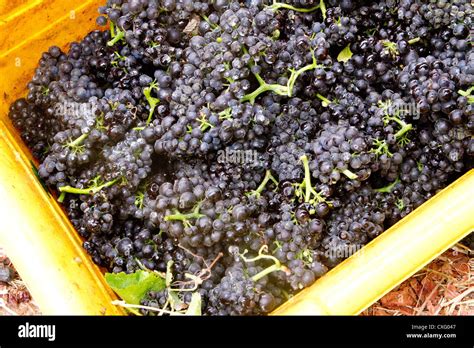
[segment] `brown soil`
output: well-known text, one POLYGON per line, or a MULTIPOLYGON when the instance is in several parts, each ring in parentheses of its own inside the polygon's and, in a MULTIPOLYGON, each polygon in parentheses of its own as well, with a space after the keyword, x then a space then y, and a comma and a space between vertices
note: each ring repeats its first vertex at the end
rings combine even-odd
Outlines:
MULTIPOLYGON (((0 282, 0 315, 39 315, 41 312, 32 299, 28 290, 16 271, 14 271, 14 278, 8 283, 0 282)), ((0 266, 3 265, 14 270, 14 268, 12 264, 5 254, 2 248, 0 246, 0 266)))
POLYGON ((459 244, 443 254, 422 270, 414 275, 382 298, 378 302, 362 313, 362 315, 383 315, 387 316, 406 315, 474 315, 474 252, 459 244))

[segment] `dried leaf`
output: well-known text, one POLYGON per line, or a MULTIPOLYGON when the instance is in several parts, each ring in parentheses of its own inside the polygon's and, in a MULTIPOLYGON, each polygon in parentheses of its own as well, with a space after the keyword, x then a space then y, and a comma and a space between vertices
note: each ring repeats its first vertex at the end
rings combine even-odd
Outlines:
POLYGON ((201 314, 201 309, 202 303, 201 296, 199 292, 195 292, 192 294, 192 298, 188 308, 186 312, 186 315, 191 315, 200 316, 201 314))
POLYGON ((197 15, 193 15, 190 20, 187 24, 185 28, 183 30, 184 33, 188 35, 196 35, 198 32, 198 30, 200 22, 200 17, 197 15))

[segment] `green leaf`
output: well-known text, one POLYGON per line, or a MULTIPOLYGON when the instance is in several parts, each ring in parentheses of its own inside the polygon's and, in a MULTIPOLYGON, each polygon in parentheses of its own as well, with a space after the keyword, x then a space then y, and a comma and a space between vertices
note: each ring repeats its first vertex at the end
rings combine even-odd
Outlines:
POLYGON ((348 44, 339 54, 337 58, 338 62, 342 62, 344 63, 351 59, 351 58, 353 54, 350 48, 350 44, 348 44))
POLYGON ((166 287, 164 279, 157 274, 147 271, 139 270, 129 275, 123 272, 117 273, 106 273, 105 276, 106 281, 111 288, 126 302, 132 304, 139 304, 148 291, 161 291, 166 287))
POLYGON ((190 315, 199 316, 201 315, 201 305, 202 301, 201 300, 201 296, 199 292, 194 292, 192 295, 191 301, 188 308, 186 312, 186 315, 190 315))

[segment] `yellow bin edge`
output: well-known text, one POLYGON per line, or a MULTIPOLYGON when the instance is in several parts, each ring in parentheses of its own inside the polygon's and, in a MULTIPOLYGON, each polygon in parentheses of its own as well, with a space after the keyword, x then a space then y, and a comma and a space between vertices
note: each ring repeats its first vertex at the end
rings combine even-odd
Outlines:
MULTIPOLYGON (((42 187, 36 178, 32 166, 31 155, 8 119, 8 107, 11 102, 26 94, 26 84, 31 78, 41 54, 54 44, 66 49, 69 43, 79 39, 88 32, 96 28, 97 8, 102 1, 92 0, 79 1, 61 0, 33 0, 14 10, 9 11, 0 22, 0 139, 0 243, 4 248, 22 277, 43 314, 60 315, 125 315, 124 311, 111 303, 117 297, 106 283, 101 270, 94 264, 81 245, 82 241, 58 204, 42 187), (39 18, 35 22, 30 18, 39 18)), ((0 0, 0 8, 5 8, 4 2, 0 0)))

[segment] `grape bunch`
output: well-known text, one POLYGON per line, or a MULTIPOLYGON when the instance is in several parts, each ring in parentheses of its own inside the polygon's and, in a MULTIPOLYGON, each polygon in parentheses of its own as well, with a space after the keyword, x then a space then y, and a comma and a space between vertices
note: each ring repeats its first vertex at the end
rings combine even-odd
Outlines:
POLYGON ((42 54, 24 97, 11 103, 8 116, 38 163, 38 175, 52 195, 62 203, 93 261, 111 273, 149 271, 165 277, 165 289, 148 291, 138 304, 141 315, 174 314, 191 306, 194 294, 199 294, 204 315, 266 315, 286 300, 308 286, 474 167, 474 51, 472 47, 472 6, 468 0, 342 0, 241 1, 237 0, 107 0, 96 21, 101 29, 90 32, 63 52, 57 45, 42 54))

